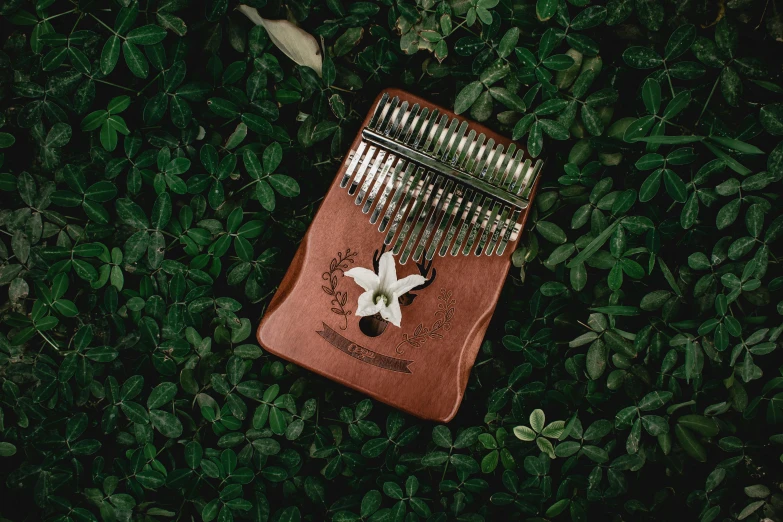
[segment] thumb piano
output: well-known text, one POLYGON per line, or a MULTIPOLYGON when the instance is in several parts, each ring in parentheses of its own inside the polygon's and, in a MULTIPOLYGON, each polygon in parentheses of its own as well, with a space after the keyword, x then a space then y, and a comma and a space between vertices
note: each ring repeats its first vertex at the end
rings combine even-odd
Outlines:
POLYGON ((534 195, 543 160, 533 160, 524 148, 476 123, 459 118, 451 112, 405 92, 389 88, 376 98, 257 330, 258 342, 269 352, 418 417, 445 422, 454 418, 465 391, 469 375, 503 286, 534 195), (361 266, 377 273, 380 256, 392 251, 399 278, 420 273, 427 280, 398 299, 403 316, 399 328, 378 316, 360 317, 356 315, 358 297, 365 290, 344 273, 361 266))

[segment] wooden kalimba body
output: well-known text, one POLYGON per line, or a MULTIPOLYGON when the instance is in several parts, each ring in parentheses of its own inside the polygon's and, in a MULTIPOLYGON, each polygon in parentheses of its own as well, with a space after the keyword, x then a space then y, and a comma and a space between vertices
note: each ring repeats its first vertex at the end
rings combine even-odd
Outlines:
POLYGON ((542 160, 532 160, 523 148, 478 124, 457 118, 453 113, 403 91, 391 89, 381 93, 370 110, 257 331, 259 343, 270 352, 418 417, 446 422, 454 417, 464 394, 469 374, 500 294, 533 197, 542 160), (356 266, 377 272, 380 255, 393 251, 399 278, 419 273, 428 280, 401 298, 402 320, 399 328, 376 317, 356 317, 357 298, 364 290, 343 273, 356 266))

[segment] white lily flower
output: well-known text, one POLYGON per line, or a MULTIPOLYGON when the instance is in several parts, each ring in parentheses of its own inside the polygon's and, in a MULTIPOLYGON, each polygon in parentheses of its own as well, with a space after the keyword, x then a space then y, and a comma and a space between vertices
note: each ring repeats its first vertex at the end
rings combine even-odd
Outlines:
POLYGON ((377 274, 367 268, 357 267, 347 271, 344 275, 353 278, 355 282, 366 291, 358 297, 357 316, 370 316, 380 313, 381 318, 400 328, 401 316, 401 310, 398 299, 412 289, 424 283, 426 279, 420 275, 411 275, 399 280, 397 278, 395 262, 392 252, 386 252, 381 257, 379 263, 379 273, 377 274))

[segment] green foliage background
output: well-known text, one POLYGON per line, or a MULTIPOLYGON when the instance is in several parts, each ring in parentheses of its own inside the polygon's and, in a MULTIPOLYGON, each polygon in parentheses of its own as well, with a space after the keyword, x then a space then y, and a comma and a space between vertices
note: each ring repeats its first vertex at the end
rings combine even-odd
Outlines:
POLYGON ((783 23, 777 1, 551 0, 419 0, 254 2, 264 17, 292 19, 326 44, 323 77, 290 61, 227 0, 8 0, 2 4, 0 68, 0 198, 0 283, 3 295, 0 342, 0 470, 3 516, 9 520, 431 521, 635 519, 781 520, 782 364, 780 345, 783 284, 780 262, 783 108, 780 76, 783 23), (528 229, 457 418, 447 427, 423 423, 267 355, 251 335, 374 95, 388 85, 403 87, 507 133, 549 159, 528 229))

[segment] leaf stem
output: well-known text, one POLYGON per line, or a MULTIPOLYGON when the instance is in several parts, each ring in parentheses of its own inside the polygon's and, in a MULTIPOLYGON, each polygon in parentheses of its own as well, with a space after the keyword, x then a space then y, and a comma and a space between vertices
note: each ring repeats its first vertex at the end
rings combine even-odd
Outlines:
POLYGON ((109 85, 118 88, 131 92, 135 92, 135 90, 127 87, 110 82, 101 79, 91 78, 93 81, 109 85))
POLYGON ((70 14, 76 11, 76 8, 75 8, 68 11, 67 11, 42 19, 42 23, 65 15, 70 14))
POLYGON ((164 73, 161 71, 147 84, 139 91, 135 95, 139 96, 151 85, 164 73))
POLYGON ((97 17, 91 13, 87 13, 87 14, 107 29, 114 35, 120 38, 124 39, 125 38, 121 36, 109 26, 97 17))
POLYGON ((720 75, 718 75, 714 83, 706 102, 703 107, 701 112, 694 125, 694 127, 698 127, 698 125, 706 109, 709 104, 714 93, 718 83, 720 79, 720 75))

